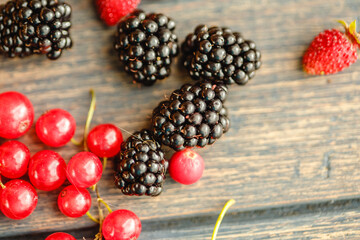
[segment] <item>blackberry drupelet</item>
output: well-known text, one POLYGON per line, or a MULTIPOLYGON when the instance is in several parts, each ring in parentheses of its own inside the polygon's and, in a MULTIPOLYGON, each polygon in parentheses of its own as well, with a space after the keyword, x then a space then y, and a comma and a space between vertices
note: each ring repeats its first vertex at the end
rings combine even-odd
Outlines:
POLYGON ((178 48, 177 37, 174 32, 175 26, 175 22, 170 18, 162 14, 151 13, 146 15, 143 11, 137 10, 131 14, 118 24, 117 31, 115 35, 115 40, 114 47, 118 54, 120 61, 123 63, 125 71, 132 75, 135 81, 148 86, 154 84, 156 80, 160 80, 166 78, 170 73, 170 65, 172 61, 172 58, 178 54, 178 48))
POLYGON ((194 32, 189 34, 181 46, 183 55, 182 60, 183 64, 187 69, 191 77, 196 80, 217 80, 222 81, 226 84, 231 84, 236 83, 240 85, 246 84, 249 80, 253 78, 256 70, 260 68, 261 64, 261 55, 254 42, 250 40, 245 40, 239 32, 233 32, 228 28, 222 28, 214 26, 209 28, 205 25, 198 25, 194 32))
POLYGON ((8 57, 23 57, 35 54, 45 54, 50 59, 56 59, 60 57, 63 50, 72 47, 72 41, 69 32, 71 25, 70 19, 72 10, 69 4, 65 3, 61 0, 12 0, 0 6, 0 53, 8 57))
POLYGON ((170 99, 162 102, 154 109, 152 119, 152 128, 155 139, 163 144, 172 148, 177 151, 187 148, 196 147, 204 147, 208 144, 212 144, 226 132, 229 128, 229 120, 227 116, 227 110, 223 104, 227 96, 227 87, 221 82, 216 82, 200 81, 193 84, 185 84, 180 89, 176 90, 171 94, 170 99))
POLYGON ((115 175, 115 183, 118 188, 120 188, 123 193, 127 195, 140 195, 157 196, 162 192, 165 179, 165 175, 168 167, 168 162, 164 158, 164 154, 160 147, 160 144, 154 140, 150 131, 143 129, 143 130, 136 132, 121 144, 121 150, 118 156, 118 167, 117 172, 115 175))

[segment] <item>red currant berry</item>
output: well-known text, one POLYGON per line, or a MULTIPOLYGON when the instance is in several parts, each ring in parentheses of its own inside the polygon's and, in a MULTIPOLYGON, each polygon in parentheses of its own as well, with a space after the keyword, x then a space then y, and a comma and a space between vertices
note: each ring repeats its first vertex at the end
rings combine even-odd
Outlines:
POLYGON ((100 157, 112 157, 116 155, 120 150, 121 144, 123 141, 123 137, 121 132, 115 125, 111 124, 102 124, 93 128, 89 133, 87 137, 87 144, 91 152, 95 154, 100 157))
POLYGON ((186 149, 181 151, 174 153, 170 160, 169 169, 169 174, 175 181, 185 185, 189 185, 194 183, 198 181, 202 176, 204 169, 204 163, 203 159, 200 155, 190 149, 186 149))
POLYGON ((3 213, 3 214, 9 218, 17 220, 26 218, 33 212, 36 207, 38 200, 38 196, 34 188, 31 184, 27 182, 22 180, 16 179, 17 180, 12 180, 6 183, 4 189, 2 189, 0 199, 0 209, 3 213))
POLYGON ((58 206, 61 212, 65 215, 69 217, 75 218, 83 216, 90 209, 91 205, 91 196, 87 189, 82 188, 78 188, 73 185, 70 185, 63 189, 60 193, 58 197, 58 206))
POLYGON ((124 209, 120 209, 113 212, 108 215, 105 219, 103 223, 102 230, 103 235, 106 240, 121 240, 136 239, 139 237, 142 228, 140 220, 134 212, 124 209))
POLYGON ((37 135, 42 142, 49 146, 54 147, 59 147, 64 145, 69 142, 74 135, 76 127, 76 122, 72 115, 68 112, 62 109, 52 109, 43 114, 36 122, 36 131, 37 135))
POLYGON ((103 168, 100 159, 94 154, 90 152, 80 152, 73 156, 69 162, 67 166, 67 177, 70 182, 77 187, 82 188, 87 188, 92 186, 96 184, 100 180, 102 173, 103 168))
POLYGON ((8 139, 12 139, 17 138, 25 134, 30 128, 33 122, 34 118, 34 112, 33 107, 29 99, 24 95, 18 92, 6 92, 1 94, 0 95, 0 137, 8 139))
POLYGON ((76 240, 72 235, 62 232, 56 232, 58 233, 54 233, 48 236, 45 240, 76 240))
POLYGON ((31 183, 37 188, 44 191, 49 191, 54 190, 58 188, 63 184, 66 179, 66 164, 63 158, 57 153, 53 151, 49 150, 45 150, 37 152, 31 159, 29 166, 29 171, 28 173, 31 183))
POLYGON ((23 176, 27 171, 28 165, 30 158, 30 152, 26 145, 18 141, 13 140, 6 142, 0 146, 0 173, 5 177, 12 179, 19 178, 23 176))

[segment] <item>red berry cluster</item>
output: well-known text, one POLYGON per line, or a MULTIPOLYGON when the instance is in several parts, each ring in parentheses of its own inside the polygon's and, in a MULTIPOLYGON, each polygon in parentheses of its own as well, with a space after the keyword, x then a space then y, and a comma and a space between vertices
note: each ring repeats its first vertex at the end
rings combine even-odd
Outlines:
MULTIPOLYGON (((87 129, 91 120, 92 114, 88 119, 84 137, 85 150, 89 149, 92 152, 84 151, 80 152, 73 156, 68 163, 57 153, 51 150, 43 150, 36 153, 31 157, 30 151, 26 145, 16 140, 10 140, 0 146, 0 211, 9 218, 17 220, 26 218, 35 210, 38 200, 38 196, 35 188, 44 191, 52 191, 62 186, 67 179, 71 184, 63 189, 58 196, 58 207, 65 216, 76 218, 87 214, 91 217, 88 212, 91 206, 91 196, 87 188, 94 187, 98 196, 98 200, 104 203, 111 213, 105 219, 100 219, 102 226, 102 231, 98 237, 108 239, 130 239, 137 238, 141 231, 141 223, 139 219, 133 212, 122 209, 112 212, 108 205, 99 197, 96 185, 102 176, 103 165, 99 158, 104 158, 104 167, 107 158, 115 156, 120 150, 120 146, 123 140, 121 131, 112 124, 102 124, 95 127, 87 135, 87 129), (31 183, 24 180, 18 179, 26 174, 27 172, 31 183), (1 176, 12 180, 2 184, 1 176)), ((32 126, 34 119, 34 107, 26 96, 18 92, 5 92, 0 95, 0 138, 13 139, 23 136, 32 126)), ((36 134, 43 143, 52 147, 61 147, 73 139, 77 123, 70 113, 62 109, 52 109, 40 116, 36 123, 36 134)), ((49 236, 46 240, 65 239, 76 239, 65 233, 56 233, 49 236)))

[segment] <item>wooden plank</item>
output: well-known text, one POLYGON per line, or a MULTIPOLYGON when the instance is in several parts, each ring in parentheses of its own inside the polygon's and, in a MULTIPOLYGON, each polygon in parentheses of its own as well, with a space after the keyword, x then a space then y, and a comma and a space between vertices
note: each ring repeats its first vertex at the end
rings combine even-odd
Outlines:
MULTIPOLYGON (((157 198, 142 197, 138 198, 124 196, 113 186, 111 163, 101 182, 101 193, 114 209, 127 208, 137 213, 143 221, 164 221, 187 217, 216 215, 223 202, 233 197, 238 201, 231 211, 237 212, 338 199, 358 198, 360 177, 359 158, 360 129, 357 122, 360 116, 359 86, 358 82, 360 67, 358 63, 343 72, 333 76, 308 77, 301 70, 301 56, 313 37, 324 28, 336 26, 334 19, 341 18, 350 21, 352 16, 356 16, 359 4, 357 0, 341 1, 329 0, 325 6, 322 0, 272 1, 261 0, 247 1, 226 0, 222 1, 208 0, 163 1, 143 1, 141 7, 148 11, 162 12, 171 16, 176 20, 179 39, 183 39, 198 24, 203 23, 225 25, 242 32, 245 37, 254 40, 262 51, 264 64, 254 79, 245 87, 231 86, 229 98, 226 104, 229 109, 232 127, 226 135, 212 146, 198 151, 206 160, 206 170, 201 181, 193 186, 180 186, 169 179, 165 185, 165 192, 157 198)), ((72 35, 75 43, 74 49, 65 52, 62 58, 54 62, 38 56, 21 59, 0 59, 0 91, 16 90, 26 94, 34 104, 37 119, 45 110, 53 108, 63 108, 73 113, 78 125, 77 138, 81 137, 89 103, 89 88, 95 89, 99 98, 93 125, 110 121, 131 132, 147 126, 150 114, 159 101, 183 83, 191 81, 183 69, 174 64, 172 75, 166 80, 158 83, 152 87, 139 87, 132 84, 128 76, 120 69, 110 41, 114 29, 104 27, 98 20, 90 2, 86 0, 72 1, 74 11, 72 35)), ((95 226, 86 218, 70 219, 62 216, 56 208, 57 190, 50 193, 39 191, 39 202, 36 210, 27 220, 11 221, 0 215, 0 237, 7 237, 28 233, 55 231, 95 226)), ((28 134, 20 139, 30 147, 32 154, 42 149, 49 149, 41 144, 32 128, 28 134)), ((56 150, 67 160, 81 149, 70 145, 56 150)))
MULTIPOLYGON (((231 213, 227 213, 223 220, 216 239, 358 239, 359 234, 360 214, 359 210, 360 204, 359 198, 352 200, 330 201, 316 204, 299 204, 287 207, 259 209, 254 211, 231 213)), ((210 215, 199 217, 174 219, 169 221, 155 221, 151 220, 143 222, 143 228, 139 240, 152 239, 185 239, 210 239, 217 219, 217 215, 210 215)), ((80 240, 87 239, 91 239, 96 233, 97 228, 82 229, 82 231, 74 230, 67 231, 80 240)), ((35 240, 44 239, 51 233, 43 233, 39 234, 18 236, 16 240, 35 240)), ((1 240, 14 240, 10 237, 8 238, 1 238, 1 240)))
MULTIPOLYGON (((340 210, 325 212, 324 211, 304 214, 292 214, 289 216, 277 218, 276 216, 268 218, 259 218, 251 219, 247 218, 243 219, 238 215, 232 215, 226 216, 217 235, 217 239, 272 239, 327 239, 358 239, 360 234, 360 211, 356 209, 346 211, 340 210)), ((200 240, 211 239, 212 231, 216 221, 215 216, 204 222, 199 221, 183 222, 180 223, 174 222, 171 227, 151 230, 142 232, 140 239, 155 239, 159 240, 174 239, 179 240, 184 239, 200 240)))

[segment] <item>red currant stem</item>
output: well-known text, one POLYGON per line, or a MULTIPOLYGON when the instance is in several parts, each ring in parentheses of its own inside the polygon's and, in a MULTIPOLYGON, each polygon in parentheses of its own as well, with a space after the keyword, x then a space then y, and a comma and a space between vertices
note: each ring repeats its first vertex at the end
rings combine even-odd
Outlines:
POLYGON ((4 184, 3 184, 1 180, 0 181, 0 186, 3 190, 4 189, 6 188, 4 184))
POLYGON ((224 206, 217 220, 212 236, 211 240, 215 240, 221 223, 227 211, 235 202, 235 200, 234 199, 230 199, 224 206))
POLYGON ((110 214, 112 211, 112 210, 108 204, 101 198, 96 199, 99 201, 97 202, 100 202, 106 207, 110 214))
POLYGON ((103 170, 107 169, 106 168, 107 162, 107 157, 103 157, 103 170))
POLYGON ((99 223, 99 219, 98 221, 95 217, 92 216, 90 212, 86 212, 86 214, 90 219, 96 223, 99 223))
POLYGON ((70 140, 73 144, 77 146, 81 146, 83 144, 82 141, 78 141, 73 138, 70 139, 70 140))
POLYGON ((90 107, 89 109, 87 118, 84 131, 84 147, 85 151, 88 151, 88 149, 86 141, 89 129, 94 113, 96 106, 96 95, 93 89, 90 89, 91 99, 90 107))
MULTIPOLYGON (((98 237, 100 238, 98 239, 102 239, 102 226, 104 219, 103 211, 101 207, 101 202, 99 201, 97 201, 99 214, 99 232, 97 236, 98 237)), ((97 185, 95 185, 95 189, 97 197, 97 199, 101 199, 97 185)))
POLYGON ((93 191, 96 191, 95 187, 96 189, 96 184, 92 186, 89 188, 93 191))

